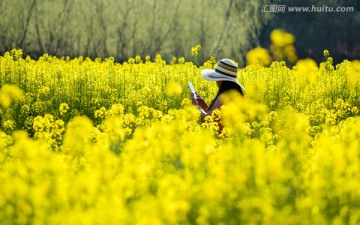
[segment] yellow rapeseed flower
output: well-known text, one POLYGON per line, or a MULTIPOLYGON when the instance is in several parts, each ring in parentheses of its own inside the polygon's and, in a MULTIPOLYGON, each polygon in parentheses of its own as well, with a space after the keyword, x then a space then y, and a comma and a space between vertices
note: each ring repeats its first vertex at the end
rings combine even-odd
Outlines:
POLYGON ((8 108, 12 102, 18 99, 23 95, 23 91, 15 85, 6 84, 2 86, 0 90, 0 105, 5 108, 8 108))
POLYGON ((199 44, 194 47, 192 47, 191 52, 192 57, 193 56, 197 56, 198 55, 200 50, 201 50, 201 46, 199 44))
POLYGON ((182 93, 182 89, 181 85, 175 82, 170 82, 172 83, 168 83, 166 89, 166 94, 169 96, 173 96, 180 95, 182 93))
POLYGON ((295 41, 295 37, 291 34, 280 29, 276 29, 271 32, 270 37, 272 44, 279 47, 283 47, 287 45, 292 45, 295 41))
POLYGON ((246 55, 247 64, 249 65, 254 64, 258 64, 261 66, 267 66, 271 64, 272 59, 268 50, 264 48, 258 47, 249 51, 246 55))
POLYGON ((63 115, 67 113, 69 109, 69 107, 67 103, 61 103, 59 107, 60 116, 61 115, 63 115))
POLYGON ((346 60, 336 65, 327 52, 325 61, 319 65, 312 59, 298 60, 292 69, 286 63, 296 56, 292 36, 280 33, 281 48, 273 43, 270 50, 273 57, 287 62, 272 62, 269 67, 250 65, 238 70, 237 78, 246 88, 245 96, 229 92, 222 95, 223 106, 201 121, 198 110, 190 101, 187 81, 193 82, 197 91, 209 105, 219 89, 213 82, 207 82, 199 75, 203 68, 214 68, 216 61, 214 56, 201 66, 182 57, 169 64, 158 55, 153 63, 147 56, 144 64, 136 57, 117 64, 110 58, 92 60, 88 57, 56 57, 45 54, 37 60, 23 59, 20 51, 15 50, 0 56, 0 105, 0 179, 3 184, 0 189, 0 219, 3 224, 221 224, 290 224, 301 219, 309 224, 358 224, 360 216, 357 199, 360 194, 360 141, 359 94, 360 89, 359 62, 346 60), (219 120, 224 127, 220 132, 219 120))
POLYGON ((353 60, 351 63, 352 67, 355 71, 360 72, 360 60, 353 60))

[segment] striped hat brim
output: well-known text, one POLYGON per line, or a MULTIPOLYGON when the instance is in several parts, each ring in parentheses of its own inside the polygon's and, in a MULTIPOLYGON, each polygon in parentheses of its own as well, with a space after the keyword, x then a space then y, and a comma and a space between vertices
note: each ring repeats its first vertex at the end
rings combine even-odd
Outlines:
POLYGON ((229 81, 237 83, 244 92, 245 90, 245 89, 238 81, 235 77, 226 75, 223 74, 211 69, 205 69, 201 71, 201 74, 204 79, 210 81, 229 81))

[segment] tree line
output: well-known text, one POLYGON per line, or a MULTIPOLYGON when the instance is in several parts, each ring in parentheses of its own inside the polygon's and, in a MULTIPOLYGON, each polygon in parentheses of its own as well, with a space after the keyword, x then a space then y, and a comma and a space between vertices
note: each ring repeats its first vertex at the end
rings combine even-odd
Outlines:
POLYGON ((245 64, 245 56, 247 51, 257 46, 269 47, 269 35, 272 29, 282 28, 296 36, 296 46, 300 57, 319 57, 325 47, 335 54, 334 57, 355 58, 360 56, 359 35, 360 30, 359 3, 355 0, 344 1, 336 0, 328 1, 300 0, 258 0, 254 1, 242 0, 183 0, 179 1, 163 0, 10 0, 0 0, 0 50, 1 54, 14 48, 22 48, 25 54, 36 58, 46 53, 58 56, 87 56, 93 58, 114 56, 117 61, 123 61, 131 57, 161 54, 163 58, 170 60, 173 56, 178 57, 182 56, 191 59, 191 48, 199 43, 202 48, 196 59, 200 62, 209 58, 213 55, 217 58, 227 57, 235 59, 241 64, 245 64), (278 5, 280 4, 304 6, 327 4, 332 6, 343 5, 356 7, 354 12, 345 14, 307 13, 265 13, 260 10, 265 5, 278 5))
POLYGON ((24 52, 36 58, 45 53, 60 56, 69 56, 73 57, 81 55, 92 57, 102 57, 113 56, 120 61, 125 60, 130 57, 161 54, 165 58, 184 56, 191 57, 190 51, 192 47, 198 44, 202 46, 200 60, 212 55, 223 56, 227 55, 238 59, 246 52, 247 47, 257 42, 258 32, 269 16, 263 14, 258 10, 261 3, 257 1, 235 0, 224 0, 214 1, 192 0, 173 1, 167 0, 87 0, 83 1, 75 0, 0 0, 0 13, 3 18, 0 22, 0 49, 2 53, 13 48, 22 48, 24 52))

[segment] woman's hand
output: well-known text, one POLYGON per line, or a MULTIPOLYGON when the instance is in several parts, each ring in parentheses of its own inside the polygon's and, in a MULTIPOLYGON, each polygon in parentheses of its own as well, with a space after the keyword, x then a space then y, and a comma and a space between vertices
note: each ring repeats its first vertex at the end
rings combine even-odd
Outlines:
POLYGON ((199 106, 205 110, 205 112, 208 108, 208 106, 202 97, 196 93, 196 97, 192 92, 191 94, 191 99, 193 104, 199 106))
POLYGON ((190 97, 192 101, 192 104, 196 106, 198 105, 198 102, 197 101, 194 92, 193 94, 192 92, 190 97))

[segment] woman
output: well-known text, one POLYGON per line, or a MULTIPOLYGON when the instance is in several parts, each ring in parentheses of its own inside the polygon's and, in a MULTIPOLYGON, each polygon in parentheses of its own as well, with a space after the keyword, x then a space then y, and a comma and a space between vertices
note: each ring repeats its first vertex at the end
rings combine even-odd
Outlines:
POLYGON ((207 116, 211 115, 215 109, 219 109, 223 105, 222 98, 223 94, 231 90, 239 92, 243 97, 245 88, 240 84, 236 78, 238 69, 237 65, 232 61, 228 59, 221 59, 214 70, 210 69, 201 70, 201 74, 203 78, 209 81, 216 81, 217 85, 219 88, 218 93, 209 106, 206 103, 201 96, 196 93, 196 97, 194 94, 191 94, 192 103, 200 109, 202 121, 207 116))

